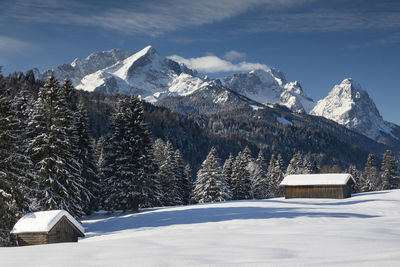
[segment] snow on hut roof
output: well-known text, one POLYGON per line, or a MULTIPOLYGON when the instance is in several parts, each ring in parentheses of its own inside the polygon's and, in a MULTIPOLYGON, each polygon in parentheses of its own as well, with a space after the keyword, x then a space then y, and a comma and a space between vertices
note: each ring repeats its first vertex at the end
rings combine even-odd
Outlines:
POLYGON ((309 174, 293 175, 289 175, 285 177, 282 181, 280 185, 283 186, 295 186, 318 185, 345 185, 351 179, 355 184, 355 181, 350 174, 338 174, 332 173, 334 174, 309 174))
POLYGON ((84 234, 84 229, 81 224, 66 211, 64 210, 51 210, 49 211, 45 211, 35 212, 29 213, 25 215, 16 223, 11 232, 14 234, 30 232, 46 232, 50 231, 59 220, 65 215, 69 221, 80 231, 84 234))

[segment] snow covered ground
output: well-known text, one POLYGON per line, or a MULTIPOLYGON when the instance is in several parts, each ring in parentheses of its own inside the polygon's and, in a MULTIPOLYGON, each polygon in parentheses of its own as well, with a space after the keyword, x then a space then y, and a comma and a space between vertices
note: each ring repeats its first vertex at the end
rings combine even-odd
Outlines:
POLYGON ((176 266, 399 266, 400 258, 400 190, 359 194, 345 200, 303 199, 282 199, 243 201, 154 209, 134 214, 120 214, 113 216, 97 214, 86 219, 83 223, 88 236, 77 243, 72 243, 10 248, 0 248, 0 266, 176 266))

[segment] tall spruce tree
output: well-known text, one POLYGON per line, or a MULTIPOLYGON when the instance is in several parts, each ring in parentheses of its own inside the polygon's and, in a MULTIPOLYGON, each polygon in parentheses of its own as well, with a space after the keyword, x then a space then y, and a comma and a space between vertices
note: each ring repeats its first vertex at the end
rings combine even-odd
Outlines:
POLYGON ((270 196, 268 197, 282 197, 283 195, 283 188, 279 186, 284 177, 284 165, 283 160, 280 154, 279 153, 277 158, 271 157, 270 163, 268 169, 268 173, 267 173, 269 181, 270 181, 270 196))
POLYGON ((189 204, 193 196, 193 192, 194 186, 192 175, 192 170, 189 164, 186 164, 185 169, 185 178, 189 186, 188 197, 186 204, 189 204))
POLYGON ((98 207, 100 196, 100 183, 99 178, 97 174, 97 168, 95 155, 94 142, 89 132, 88 121, 88 114, 81 103, 78 107, 76 114, 76 132, 78 137, 77 139, 78 151, 77 158, 81 166, 81 176, 84 181, 83 187, 81 192, 82 206, 86 214, 89 214, 94 211, 98 209, 98 207))
POLYGON ((234 200, 252 199, 253 197, 252 188, 252 184, 249 170, 248 169, 249 158, 247 157, 248 153, 239 152, 234 163, 232 174, 232 181, 233 187, 232 196, 234 200))
POLYGON ((252 186, 253 194, 255 199, 263 199, 268 198, 269 192, 269 182, 268 177, 266 173, 266 166, 264 157, 262 151, 260 150, 257 158, 255 162, 255 170, 253 176, 252 182, 252 186))
POLYGON ((227 178, 228 185, 231 191, 233 191, 233 185, 232 174, 234 162, 234 159, 231 153, 230 152, 228 159, 226 159, 223 165, 223 171, 225 174, 227 178))
POLYGON ((190 181, 187 179, 185 170, 185 166, 179 149, 177 149, 174 154, 175 177, 176 182, 177 180, 178 192, 180 196, 180 200, 182 204, 188 204, 191 192, 191 188, 190 181))
POLYGON ((28 134, 31 138, 28 148, 29 154, 33 162, 35 171, 38 175, 37 186, 37 204, 39 209, 65 209, 78 218, 83 215, 83 211, 81 198, 84 182, 80 174, 81 166, 79 162, 76 158, 77 152, 77 140, 75 120, 73 112, 63 93, 58 82, 51 74, 39 92, 39 96, 29 120, 31 132, 28 134))
POLYGON ((393 189, 397 189, 399 185, 398 184, 396 177, 397 173, 397 168, 394 154, 391 150, 387 150, 384 154, 383 156, 382 165, 382 183, 383 181, 382 188, 384 190, 393 189))
POLYGON ((212 148, 209 153, 207 157, 203 163, 201 168, 198 172, 194 190, 193 197, 194 201, 199 203, 214 202, 218 202, 225 201, 231 199, 231 192, 228 187, 226 175, 224 174, 220 165, 216 149, 212 148))
POLYGON ((368 157, 365 168, 364 177, 364 182, 362 190, 364 192, 373 191, 378 190, 380 185, 381 186, 379 173, 377 168, 374 154, 369 154, 368 157))
POLYGON ((24 190, 25 179, 21 172, 22 170, 15 169, 15 164, 14 160, 19 160, 18 148, 20 144, 17 134, 20 126, 20 122, 17 118, 11 104, 10 98, 4 84, 3 78, 0 71, 0 246, 9 245, 10 243, 10 236, 9 232, 16 220, 21 215, 21 211, 26 208, 26 204, 24 194, 26 190, 24 190))
POLYGON ((182 198, 180 193, 179 182, 176 171, 174 151, 171 142, 167 141, 165 145, 163 155, 160 157, 164 159, 161 163, 159 170, 160 181, 162 193, 162 204, 167 206, 178 205, 182 205, 182 198))
POLYGON ((355 183, 352 188, 353 193, 357 193, 361 192, 361 186, 360 175, 355 166, 354 165, 350 165, 348 169, 348 173, 351 174, 355 181, 355 183))
POLYGON ((302 174, 303 172, 303 161, 301 152, 297 151, 293 156, 292 159, 291 159, 286 171, 286 175, 295 174, 302 174))
POLYGON ((114 117, 114 132, 108 143, 103 150, 105 152, 102 171, 104 176, 104 208, 111 210, 138 210, 140 206, 147 206, 156 203, 159 199, 159 194, 158 177, 156 174, 156 166, 153 157, 151 138, 146 125, 143 122, 143 106, 139 99, 133 96, 129 98, 121 98, 118 103, 114 117))

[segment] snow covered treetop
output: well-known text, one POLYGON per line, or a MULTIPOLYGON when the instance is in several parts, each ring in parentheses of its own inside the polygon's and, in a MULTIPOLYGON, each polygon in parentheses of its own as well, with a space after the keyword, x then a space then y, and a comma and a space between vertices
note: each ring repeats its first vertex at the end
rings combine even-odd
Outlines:
POLYGON ((30 232, 46 232, 50 231, 59 220, 65 215, 69 221, 80 231, 84 234, 84 229, 81 224, 66 211, 64 210, 51 210, 49 211, 45 211, 35 212, 29 213, 24 216, 16 223, 11 232, 14 234, 30 232))
POLYGON ((349 174, 342 174, 335 173, 331 174, 309 174, 293 175, 289 175, 284 178, 280 185, 283 186, 297 186, 318 185, 343 185, 347 184, 350 178, 354 184, 355 182, 354 178, 349 174))

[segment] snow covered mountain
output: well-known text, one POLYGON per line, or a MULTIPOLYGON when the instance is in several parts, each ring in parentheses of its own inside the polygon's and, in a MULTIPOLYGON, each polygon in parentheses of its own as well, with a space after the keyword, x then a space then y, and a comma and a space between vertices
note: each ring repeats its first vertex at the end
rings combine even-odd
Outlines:
POLYGON ((83 60, 77 58, 70 64, 64 64, 59 66, 52 70, 48 70, 41 74, 36 69, 35 74, 42 80, 46 79, 52 71, 57 79, 62 80, 68 75, 72 81, 74 86, 78 86, 82 78, 101 69, 103 69, 113 65, 122 60, 132 55, 134 53, 130 52, 121 50, 113 49, 113 50, 102 52, 97 52, 90 55, 85 59, 83 60))
POLYGON ((312 99, 306 96, 302 89, 300 83, 296 81, 288 83, 283 73, 277 70, 271 68, 267 70, 253 70, 247 73, 241 73, 233 74, 225 78, 221 79, 222 84, 226 87, 257 102, 265 104, 271 103, 273 104, 277 103, 283 105, 296 112, 304 113, 308 113, 315 105, 312 99))
POLYGON ((395 135, 399 130, 397 125, 384 121, 378 110, 366 91, 361 88, 360 84, 350 78, 346 78, 339 85, 335 85, 327 97, 319 101, 309 114, 321 116, 334 121, 366 136, 372 139, 377 140, 382 137, 392 137, 400 141, 400 136, 395 135))
MULTIPOLYGON (((106 52, 95 53, 83 60, 76 59, 71 65, 65 64, 57 68, 53 71, 57 79, 63 79, 68 74, 76 88, 88 91, 99 91, 109 94, 130 94, 134 93, 140 96, 148 102, 154 102, 168 95, 185 95, 191 93, 208 82, 198 77, 196 72, 189 69, 183 65, 159 55, 153 47, 149 46, 136 53, 125 52, 120 50, 113 50, 106 52)), ((42 77, 48 76, 48 73, 44 73, 42 77)))
MULTIPOLYGON (((65 64, 41 74, 35 69, 35 75, 44 80, 52 70, 57 79, 62 80, 68 75, 76 88, 88 91, 99 91, 108 94, 135 94, 140 96, 148 102, 154 103, 168 96, 187 96, 199 90, 203 90, 189 101, 197 106, 210 106, 206 101, 212 101, 226 109, 230 101, 222 103, 225 98, 220 98, 220 103, 215 102, 214 97, 205 97, 207 92, 213 94, 219 92, 230 96, 226 89, 245 97, 249 105, 253 105, 249 100, 263 104, 280 104, 295 112, 322 116, 343 125, 368 137, 386 144, 393 144, 393 140, 400 146, 400 127, 383 120, 374 103, 359 84, 350 79, 346 79, 339 85, 335 86, 326 98, 316 103, 304 93, 299 82, 288 82, 282 72, 273 68, 253 70, 248 72, 236 73, 224 78, 218 79, 200 78, 195 70, 191 70, 183 64, 158 54, 154 47, 148 46, 136 53, 115 49, 104 52, 93 53, 85 59, 76 59, 70 64, 65 64), (213 90, 208 89, 215 86, 213 90)), ((189 109, 186 104, 185 110, 189 109)))
MULTIPOLYGON (((136 53, 116 50, 94 53, 82 60, 76 59, 70 64, 64 64, 54 69, 38 75, 43 81, 52 70, 56 78, 62 80, 68 75, 76 88, 88 91, 99 91, 109 94, 137 94, 147 101, 153 103, 167 96, 182 96, 190 94, 202 87, 207 86, 212 80, 199 77, 196 71, 165 57, 159 55, 153 47, 149 46, 136 53)), ((271 68, 267 70, 254 70, 247 73, 238 73, 216 81, 235 92, 263 104, 271 103, 284 105, 296 112, 308 113, 314 107, 315 103, 303 93, 301 86, 298 82, 287 82, 284 76, 280 71, 271 68)))

